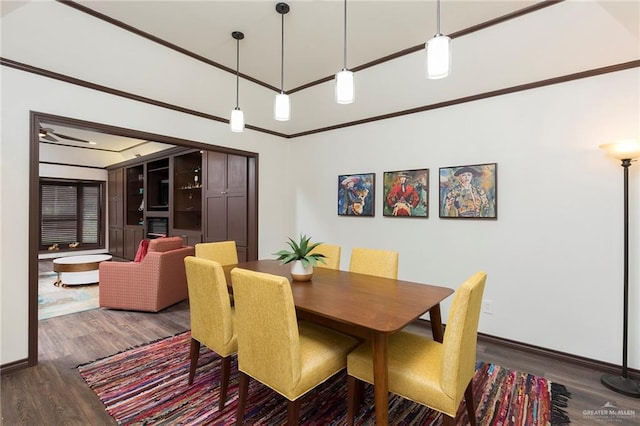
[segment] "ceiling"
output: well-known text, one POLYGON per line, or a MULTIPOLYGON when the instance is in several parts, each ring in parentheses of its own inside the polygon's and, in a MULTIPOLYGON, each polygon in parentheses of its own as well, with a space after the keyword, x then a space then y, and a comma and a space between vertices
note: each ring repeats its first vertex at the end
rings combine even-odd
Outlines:
MULTIPOLYGON (((280 89, 281 17, 275 10, 276 1, 166 1, 148 0, 107 1, 80 0, 61 4, 98 18, 103 22, 155 42, 168 52, 178 52, 185 58, 207 64, 226 76, 222 99, 235 98, 236 41, 230 36, 233 31, 243 31, 246 37, 240 41, 241 104, 248 124, 256 129, 293 137, 360 122, 394 116, 413 111, 427 110, 432 106, 638 60, 640 56, 640 4, 637 0, 563 1, 503 0, 441 0, 441 32, 452 37, 452 74, 444 80, 427 80, 424 76, 424 42, 436 33, 436 1, 349 0, 347 4, 347 67, 355 71, 357 101, 350 105, 336 105, 333 101, 333 75, 343 67, 344 29, 344 2, 340 0, 289 0, 290 12, 284 16, 284 90, 292 94, 292 120, 285 123, 274 121, 270 110, 273 94, 280 89)), ((70 59, 64 52, 43 48, 27 63, 65 73, 70 59)), ((208 113, 226 120, 233 105, 226 101, 210 106, 208 113)), ((3 2, 2 9, 3 18, 23 2, 3 2)), ((172 104, 191 106, 192 98, 169 100, 172 104)), ((79 138, 95 140, 100 136, 85 134, 79 138)), ((73 128, 56 131, 73 134, 73 128)), ((121 141, 133 146, 141 141, 121 141)))
POLYGON ((56 123, 41 122, 40 143, 40 157, 41 161, 65 164, 82 164, 86 166, 101 168, 171 148, 174 146, 150 140, 144 140, 106 133, 102 131, 94 131, 81 128, 64 126, 56 123))
MULTIPOLYGON (((231 1, 97 1, 81 0, 77 3, 232 70, 236 69, 236 42, 231 36, 232 31, 242 31, 246 37, 240 42, 240 72, 276 88, 280 88, 280 66, 282 17, 275 9, 276 2, 239 0, 231 1)), ((435 1, 406 1, 348 0, 347 4, 347 67, 355 68, 406 49, 422 45, 436 33, 437 6, 435 1)), ((288 91, 335 74, 343 65, 345 1, 337 0, 287 1, 291 11, 284 16, 284 89, 288 91)), ((553 3, 528 0, 483 1, 477 0, 441 0, 440 27, 442 33, 453 36, 478 26, 537 5, 553 3)), ((604 13, 609 14, 632 33, 638 36, 638 2, 632 1, 599 1, 604 13)), ((550 33, 565 29, 553 28, 550 21, 549 26, 550 33)))
MULTIPOLYGON (((437 3, 433 0, 422 1, 338 0, 296 0, 287 2, 291 11, 284 16, 284 91, 294 91, 312 82, 331 77, 344 66, 345 10, 346 3, 346 26, 347 68, 357 69, 380 59, 413 48, 422 48, 426 40, 434 36, 437 26, 437 3)), ((246 37, 240 41, 240 73, 276 89, 281 89, 281 67, 282 15, 276 12, 276 2, 243 0, 225 1, 163 1, 149 0, 107 1, 77 0, 76 4, 137 30, 234 72, 236 68, 236 42, 230 34, 234 31, 242 31, 246 37)), ((521 26, 521 33, 527 30, 529 16, 550 17, 556 12, 562 13, 563 1, 511 0, 492 1, 480 0, 441 0, 440 5, 440 32, 453 37, 454 73, 465 72, 456 67, 456 62, 465 63, 454 49, 465 38, 479 37, 483 33, 521 26)), ((593 2, 566 1, 568 3, 590 3, 596 6, 601 17, 596 18, 590 9, 574 9, 576 19, 559 23, 550 19, 542 33, 546 37, 534 38, 533 51, 525 34, 520 34, 522 45, 514 44, 505 39, 495 45, 484 45, 487 50, 504 49, 503 54, 519 47, 527 50, 525 57, 536 62, 535 54, 541 49, 557 58, 570 53, 578 57, 599 47, 588 39, 571 41, 579 43, 569 52, 562 39, 580 36, 581 19, 588 27, 591 19, 601 19, 603 23, 596 32, 590 25, 589 32, 598 33, 598 39, 607 39, 607 24, 620 26, 636 43, 640 36, 639 2, 634 0, 604 0, 593 2)), ((523 74, 519 80, 529 82, 537 80, 534 68, 525 62, 516 71, 523 74)), ((608 33, 615 38, 619 33, 608 33)))
MULTIPOLYGON (((232 70, 236 69, 236 42, 230 34, 234 31, 242 31, 246 37, 240 42, 240 72, 276 88, 280 88, 280 68, 282 16, 276 12, 276 1, 112 1, 100 2, 80 0, 80 4, 219 64, 232 70)), ((340 0, 307 0, 303 1, 287 1, 291 11, 284 15, 284 87, 287 91, 334 74, 343 67, 344 29, 344 2, 340 0)), ((432 1, 376 1, 348 0, 347 5, 347 64, 350 69, 423 43, 436 33, 436 3, 432 1)), ((535 0, 497 1, 478 1, 442 0, 441 5, 441 30, 448 35, 533 5, 535 0)))
POLYGON ((137 153, 136 149, 148 143, 148 141, 97 132, 82 129, 43 122, 41 126, 45 131, 40 133, 40 142, 61 146, 98 149, 118 153, 123 153, 127 151, 132 151, 133 157, 137 153))

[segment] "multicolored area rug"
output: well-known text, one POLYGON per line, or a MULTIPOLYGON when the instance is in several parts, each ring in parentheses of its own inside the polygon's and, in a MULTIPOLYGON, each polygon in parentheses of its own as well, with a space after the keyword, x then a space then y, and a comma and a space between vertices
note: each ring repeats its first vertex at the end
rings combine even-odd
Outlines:
POLYGON ((68 314, 94 309, 99 307, 98 288, 97 284, 57 287, 54 284, 57 278, 57 273, 51 272, 49 273, 42 273, 39 275, 38 292, 38 319, 41 320, 68 314))
MULTIPOLYGON (((220 358, 202 345, 198 369, 192 386, 188 385, 190 331, 183 333, 92 362, 78 367, 80 374, 105 405, 108 413, 121 425, 226 425, 235 424, 238 390, 236 358, 233 359, 227 402, 223 411, 218 411, 220 368, 220 358)), ((474 382, 477 419, 480 425, 558 425, 570 423, 564 409, 569 395, 564 387, 550 382, 544 378, 506 369, 496 365, 478 362, 474 382)), ((346 425, 347 396, 346 391, 346 373, 342 372, 305 396, 301 404, 300 425, 346 425)), ((246 424, 265 425, 280 425, 286 423, 287 405, 285 398, 254 380, 251 380, 245 419, 246 424)), ((389 417, 393 425, 441 425, 441 416, 433 410, 391 394, 389 404, 389 417)), ((373 388, 367 385, 365 399, 356 422, 357 426, 375 424, 373 404, 373 388)), ((462 403, 456 420, 459 425, 468 425, 465 407, 462 403)))

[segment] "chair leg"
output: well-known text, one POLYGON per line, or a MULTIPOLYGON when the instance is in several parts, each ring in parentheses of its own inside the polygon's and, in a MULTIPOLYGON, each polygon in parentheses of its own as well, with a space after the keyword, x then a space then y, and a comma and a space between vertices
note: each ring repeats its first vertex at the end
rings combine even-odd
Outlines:
POLYGON ((191 338, 190 351, 190 366, 188 382, 190 386, 193 382, 193 381, 197 367, 199 355, 200 347, 200 342, 193 338, 191 338))
POLYGON ((350 426, 354 425, 355 417, 361 405, 364 388, 364 384, 365 383, 350 375, 348 375, 348 401, 347 424, 350 426))
POLYGON ((230 374, 231 358, 232 357, 228 356, 222 358, 222 368, 220 386, 221 390, 220 391, 219 412, 223 410, 225 405, 230 374))
POLYGON ((247 392, 248 392, 249 376, 243 372, 239 372, 239 382, 238 393, 239 391, 237 411, 236 418, 237 416, 236 423, 238 425, 243 425, 243 420, 246 402, 247 392))
POLYGON ((356 402, 355 404, 356 395, 355 397, 356 389, 355 391, 356 385, 355 383, 356 379, 352 376, 348 375, 347 381, 348 387, 348 391, 347 400, 348 404, 347 413, 347 426, 353 426, 356 408, 356 402))
POLYGON ((470 426, 476 426, 476 418, 475 407, 473 397, 473 382, 471 379, 465 391, 465 402, 469 419, 470 426))
POLYGON ((298 426, 299 414, 300 410, 301 398, 299 398, 294 401, 288 400, 287 414, 288 416, 288 426, 298 426))
POLYGON ((443 413, 442 412, 443 421, 442 425, 445 426, 455 426, 455 419, 443 413))

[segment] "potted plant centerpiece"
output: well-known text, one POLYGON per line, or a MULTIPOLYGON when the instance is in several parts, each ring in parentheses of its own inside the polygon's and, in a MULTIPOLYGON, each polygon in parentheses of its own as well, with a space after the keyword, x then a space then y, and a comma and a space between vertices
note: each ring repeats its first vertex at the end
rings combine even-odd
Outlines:
POLYGON ((292 263, 291 274, 294 281, 306 281, 310 280, 313 274, 313 267, 317 265, 318 261, 325 263, 323 254, 319 253, 309 254, 313 249, 323 243, 310 243, 310 238, 301 233, 299 243, 290 238, 287 243, 292 250, 281 250, 273 254, 278 256, 277 260, 280 260, 282 264, 292 263))

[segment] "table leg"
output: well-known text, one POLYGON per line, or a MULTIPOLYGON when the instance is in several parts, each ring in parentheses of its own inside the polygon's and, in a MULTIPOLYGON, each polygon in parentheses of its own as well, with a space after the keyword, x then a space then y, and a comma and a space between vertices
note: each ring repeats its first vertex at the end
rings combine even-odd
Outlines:
POLYGON ((443 332, 441 316, 440 306, 441 305, 437 304, 429 310, 430 319, 433 337, 434 341, 442 343, 443 341, 443 332))
POLYGON ((388 336, 384 333, 378 333, 373 336, 372 342, 373 346, 374 385, 376 425, 388 426, 388 373, 387 364, 388 336))

